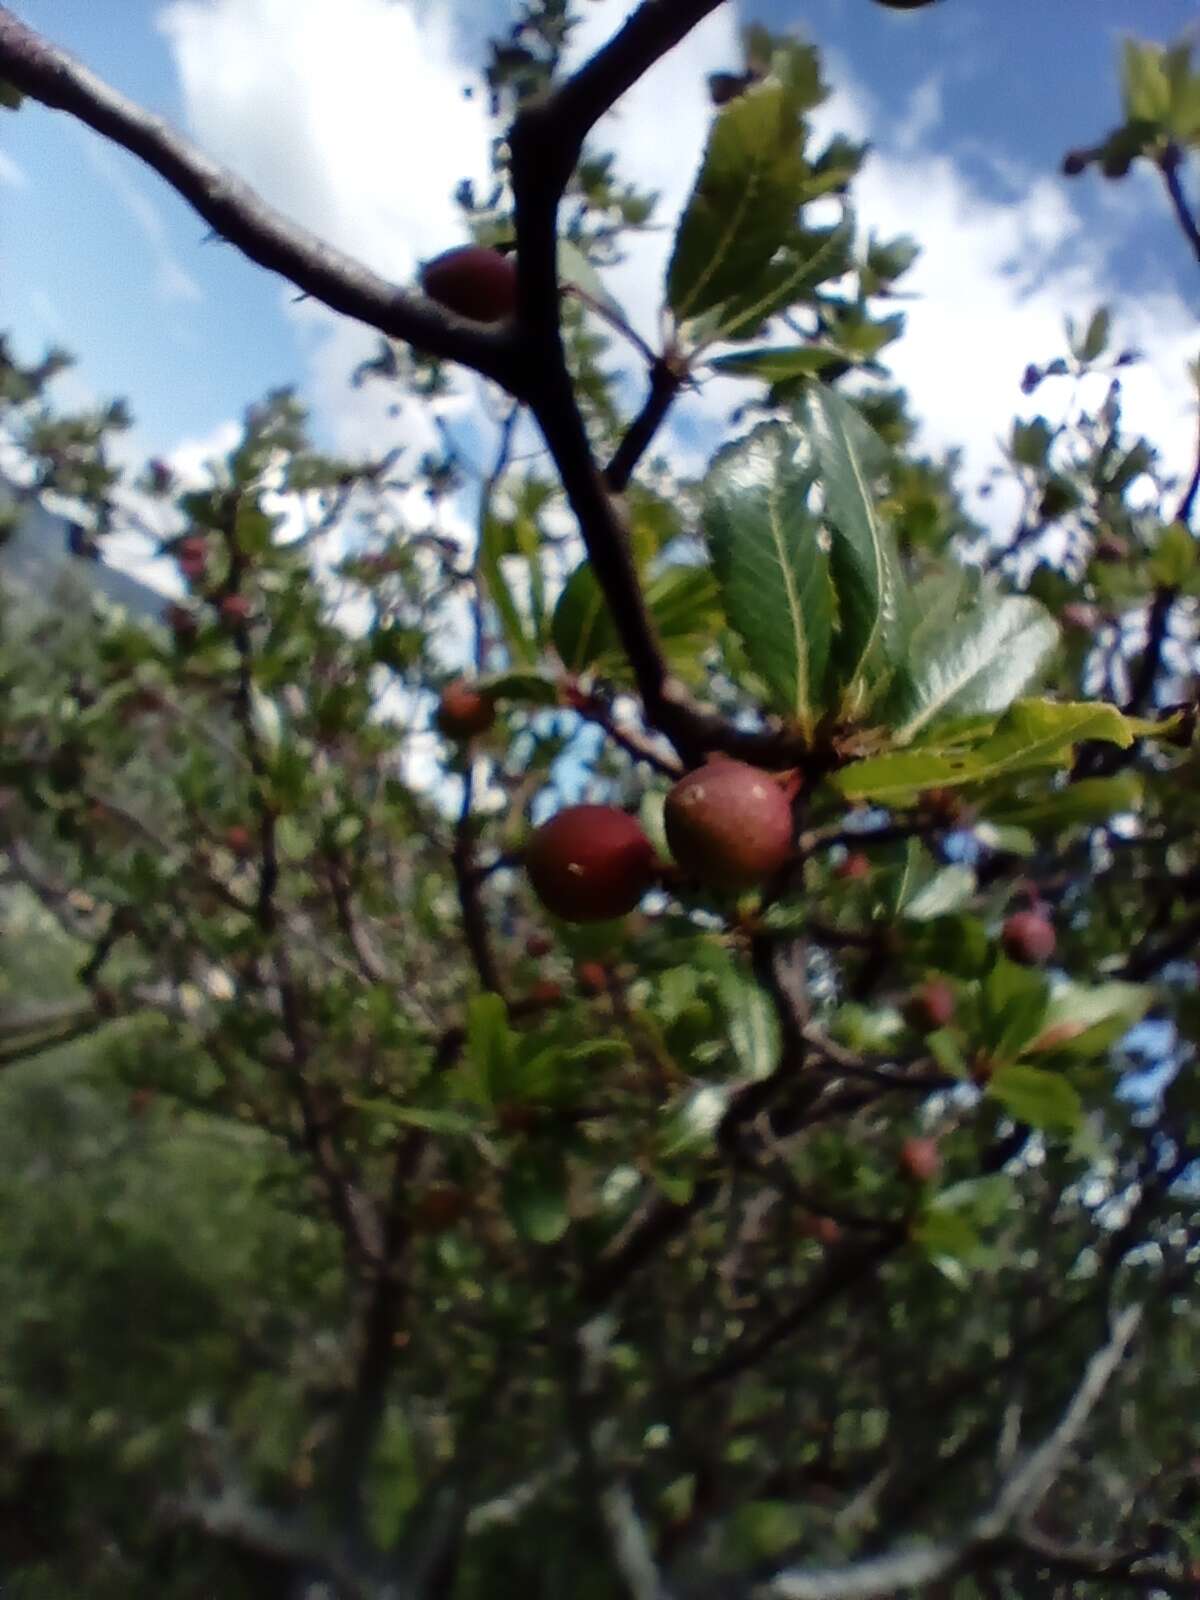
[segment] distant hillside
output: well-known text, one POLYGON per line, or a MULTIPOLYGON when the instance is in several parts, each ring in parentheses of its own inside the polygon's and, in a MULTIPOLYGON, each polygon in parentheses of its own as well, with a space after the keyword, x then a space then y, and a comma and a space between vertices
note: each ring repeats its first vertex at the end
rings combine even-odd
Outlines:
MULTIPOLYGON (((0 585, 10 593, 50 601, 73 591, 101 595, 135 615, 154 620, 160 616, 167 601, 161 593, 105 563, 97 553, 89 552, 80 531, 66 519, 52 513, 34 501, 20 506, 17 525, 0 540, 0 585)), ((0 482, 0 504, 12 499, 0 482)))

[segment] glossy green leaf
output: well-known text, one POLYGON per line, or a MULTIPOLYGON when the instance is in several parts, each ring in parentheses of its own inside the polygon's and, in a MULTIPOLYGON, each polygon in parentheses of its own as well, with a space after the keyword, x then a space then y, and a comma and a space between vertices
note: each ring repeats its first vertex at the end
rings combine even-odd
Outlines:
POLYGON ((505 1211, 518 1234, 528 1241, 544 1245, 554 1243, 566 1233, 570 1221, 567 1203, 567 1175, 566 1164, 561 1152, 553 1149, 542 1149, 517 1156, 505 1177, 503 1191, 505 1211))
POLYGON ((701 342, 732 341, 753 337, 772 316, 810 297, 820 285, 840 278, 851 266, 852 225, 845 221, 827 230, 804 230, 786 241, 763 272, 689 327, 691 335, 701 342))
POLYGON ((1093 1058, 1104 1053, 1144 1016, 1152 1000, 1152 992, 1144 986, 1114 981, 1096 986, 1069 984, 1056 991, 1047 1008, 1040 1031, 1025 1048, 1026 1055, 1067 1053, 1080 1058, 1093 1058))
POLYGON ((0 108, 15 110, 19 109, 24 100, 25 96, 11 84, 4 80, 0 79, 0 108))
POLYGON ((713 358, 711 366, 727 375, 748 377, 771 383, 800 376, 815 376, 830 366, 844 360, 843 352, 835 348, 819 344, 741 351, 713 358))
POLYGON ((815 460, 824 497, 824 515, 834 533, 830 561, 840 620, 836 654, 842 693, 842 715, 860 716, 876 693, 885 685, 897 662, 907 618, 903 582, 892 536, 876 509, 872 485, 888 461, 886 446, 857 410, 840 395, 824 386, 812 385, 802 402, 799 415, 815 460))
POLYGON ((810 478, 796 460, 796 441, 783 425, 768 424, 719 453, 704 484, 702 522, 727 618, 745 648, 748 662, 769 691, 773 707, 793 720, 807 736, 824 710, 824 685, 830 650, 833 606, 827 558, 819 543, 819 528, 805 504, 810 478))
POLYGON ((996 801, 987 806, 988 820, 1003 826, 1016 826, 1028 829, 1100 824, 1119 814, 1136 810, 1142 801, 1143 785, 1140 776, 1125 771, 1112 777, 1082 779, 1054 792, 1024 800, 996 801))
POLYGON ((1080 344, 1079 354, 1081 361, 1088 362, 1097 360, 1103 353, 1108 343, 1111 326, 1111 316, 1107 307, 1101 306, 1095 311, 1090 319, 1080 344))
POLYGON ((1170 85, 1164 67, 1162 46, 1128 38, 1123 41, 1121 64, 1121 87, 1124 113, 1127 119, 1161 123, 1168 117, 1171 107, 1170 85))
POLYGON ((1026 1065, 1013 1065, 998 1067, 988 1083, 988 1092, 1017 1121, 1046 1132, 1074 1132, 1083 1122, 1083 1108, 1078 1092, 1070 1082, 1057 1073, 1026 1065))
POLYGON ((697 316, 756 282, 794 228, 808 170, 802 154, 803 125, 794 97, 782 83, 766 81, 734 100, 715 118, 695 186, 680 221, 667 271, 667 303, 679 322, 697 316))
MULTIPOLYGON (((711 643, 721 615, 715 576, 705 566, 669 565, 644 585, 644 595, 667 659, 682 674, 711 643)), ((588 561, 582 562, 569 577, 556 606, 550 629, 552 641, 564 665, 573 672, 591 669, 617 679, 628 679, 630 670, 608 607, 588 561)))
POLYGON ((1195 568, 1197 555, 1196 540, 1186 525, 1180 521, 1174 521, 1164 529, 1148 563, 1150 574, 1156 584, 1170 588, 1182 587, 1195 568))
POLYGON ((912 1230, 912 1241, 931 1259, 946 1257, 961 1261, 969 1261, 980 1248, 981 1241, 971 1218, 961 1210, 932 1208, 922 1215, 912 1230))
POLYGON ((1000 957, 983 979, 979 994, 980 1039, 992 1056, 999 1061, 1014 1061, 1043 1027, 1049 1001, 1049 981, 1045 975, 1000 957))
POLYGON ((750 972, 738 965, 725 950, 714 945, 707 945, 697 952, 699 963, 714 976, 718 1002, 740 1073, 751 1078, 767 1078, 775 1069, 780 1059, 781 1041, 779 1019, 768 995, 750 972))
POLYGON ((521 671, 485 675, 476 681, 475 687, 502 703, 508 702, 545 707, 556 706, 559 702, 559 689, 557 679, 541 673, 521 671))
POLYGON ((930 745, 857 762, 830 777, 830 784, 848 798, 874 799, 895 805, 912 801, 925 789, 976 784, 1068 764, 1073 747, 1084 740, 1101 740, 1127 748, 1140 732, 1140 726, 1110 705, 1035 700, 1018 702, 980 741, 947 748, 930 745))
POLYGON ((531 637, 519 605, 502 570, 502 556, 507 542, 505 525, 486 512, 481 519, 477 566, 484 590, 496 610, 504 641, 514 662, 523 666, 533 666, 537 659, 538 649, 535 640, 531 637))
POLYGON ((926 729, 954 717, 1000 713, 1031 686, 1042 673, 1057 644, 1059 630, 1046 610, 1036 601, 1024 596, 1004 596, 990 592, 981 595, 970 611, 937 633, 922 633, 909 656, 888 699, 884 719, 898 744, 908 744, 926 729))
POLYGON ((927 921, 960 910, 970 903, 976 888, 975 872, 969 867, 956 864, 942 869, 928 883, 909 899, 903 910, 903 914, 908 920, 927 921))
POLYGON ((729 1102, 730 1087, 722 1084, 704 1084, 691 1089, 668 1107, 657 1135, 657 1152, 661 1159, 668 1160, 689 1154, 698 1154, 710 1148, 729 1102))
POLYGON ((485 1099, 495 1102, 506 1098, 512 1058, 512 1036, 508 1026, 506 1006, 498 995, 488 993, 476 996, 469 1003, 467 1019, 467 1058, 474 1082, 485 1099))

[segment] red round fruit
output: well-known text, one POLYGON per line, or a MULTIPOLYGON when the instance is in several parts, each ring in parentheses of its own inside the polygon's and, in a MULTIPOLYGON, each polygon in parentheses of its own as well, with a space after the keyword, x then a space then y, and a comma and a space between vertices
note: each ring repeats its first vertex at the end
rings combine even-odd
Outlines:
POLYGON ((846 881, 860 881, 869 876, 871 871, 870 859, 862 852, 854 851, 846 855, 834 869, 834 876, 838 879, 846 881))
POLYGON ((739 761, 726 758, 710 761, 678 781, 667 796, 664 811, 665 834, 675 859, 685 871, 709 887, 734 891, 752 887, 782 868, 793 852, 793 822, 789 800, 771 774, 739 761))
POLYGON ((576 977, 579 988, 584 994, 595 996, 605 993, 608 987, 609 977, 607 968, 600 961, 586 961, 579 964, 576 970, 576 977))
POLYGON ((553 942, 547 935, 535 933, 529 936, 525 943, 525 951, 528 956, 535 959, 540 959, 550 954, 554 947, 553 942))
POLYGON ((1003 925, 1001 937, 1003 949, 1010 959, 1023 965, 1042 965, 1052 957, 1056 948, 1056 937, 1053 925, 1041 912, 1033 910, 1021 910, 1010 915, 1003 925))
POLYGON ((421 286, 429 297, 452 312, 476 321, 488 323, 506 319, 514 313, 516 304, 517 274, 515 258, 475 244, 449 250, 423 265, 420 277, 421 286))
POLYGON ((450 739, 464 740, 485 732, 494 725, 496 713, 492 698, 474 688, 464 679, 457 679, 443 688, 436 719, 439 730, 450 739))
POLYGON ((219 603, 219 612, 222 622, 230 626, 236 626, 248 620, 251 614, 251 604, 247 597, 238 593, 224 595, 219 603))
POLYGON ((1094 631, 1099 620, 1099 612, 1096 606, 1083 602, 1068 602, 1060 611, 1060 621, 1064 627, 1080 632, 1090 633, 1094 631))
POLYGON ((932 1032, 949 1025, 955 1015, 956 999, 954 988, 943 979, 930 979, 911 995, 905 1009, 905 1016, 911 1027, 922 1033, 932 1032))
POLYGON ((527 996, 528 1002, 535 1007, 545 1007, 557 1005, 562 1001, 563 993, 561 985, 552 980, 543 979, 535 982, 531 987, 527 996))
POLYGON ((842 1234, 841 1225, 833 1218, 820 1214, 810 1214, 802 1219, 801 1228, 804 1233, 826 1247, 833 1247, 840 1242, 842 1234))
POLYGON ((941 1156, 937 1141, 928 1137, 910 1137, 903 1142, 899 1155, 898 1164, 902 1175, 911 1181, 919 1183, 929 1183, 937 1177, 941 1168, 941 1156))
POLYGON ((173 603, 165 608, 163 615, 168 627, 179 637, 187 637, 195 634, 198 627, 198 621, 194 613, 186 607, 173 603))
POLYGON ((446 1182, 432 1183, 417 1200, 413 1214, 413 1224, 416 1231, 432 1234, 439 1234, 451 1228, 464 1217, 469 1208, 469 1198, 466 1190, 458 1185, 446 1182))
POLYGON ((637 821, 625 812, 612 806, 584 804, 563 809, 534 832, 526 852, 526 868, 536 895, 549 911, 569 922, 601 921, 622 916, 632 910, 655 879, 656 865, 653 847, 637 821))
POLYGON ((182 539, 176 549, 177 562, 185 577, 193 581, 203 576, 207 565, 208 553, 207 539, 199 535, 189 535, 182 539))
POLYGON ((242 824, 232 824, 227 829, 225 835, 225 845, 236 856, 245 857, 251 854, 254 846, 253 838, 248 828, 242 824))

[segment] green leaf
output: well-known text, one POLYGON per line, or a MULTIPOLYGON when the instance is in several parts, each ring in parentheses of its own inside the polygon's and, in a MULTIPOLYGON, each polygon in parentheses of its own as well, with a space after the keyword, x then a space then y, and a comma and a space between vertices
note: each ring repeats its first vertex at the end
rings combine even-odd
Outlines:
POLYGON ((1142 781, 1135 773, 1125 772, 1112 777, 1082 779, 1056 792, 1026 800, 998 800, 987 805, 987 818, 1003 827, 1014 826, 1037 829, 1100 824, 1121 813, 1135 811, 1140 807, 1143 791, 1142 781))
POLYGON ((713 358, 711 365, 724 374, 754 378, 769 384, 800 376, 815 376, 828 367, 845 359, 841 351, 830 346, 805 345, 741 351, 713 358))
POLYGON ((613 316, 624 322, 624 313, 618 302, 610 295, 597 269, 581 248, 569 239, 560 237, 557 248, 557 271, 560 284, 580 289, 590 300, 603 307, 613 316))
POLYGON ((701 517, 728 621, 745 648, 747 659, 770 693, 772 706, 793 720, 808 737, 824 709, 824 681, 829 658, 833 603, 826 555, 820 546, 818 525, 807 509, 806 498, 811 479, 796 461, 796 440, 782 424, 767 424, 719 453, 704 483, 701 517))
POLYGON ((1169 115, 1171 107, 1171 89, 1164 66, 1164 53, 1161 46, 1128 38, 1123 41, 1121 65, 1121 85, 1124 115, 1129 120, 1164 122, 1169 115))
POLYGON ((1090 362, 1099 358, 1103 353, 1108 343, 1111 325, 1111 316, 1107 307, 1102 306, 1095 311, 1090 319, 1080 345, 1078 354, 1081 361, 1090 362))
POLYGON ((347 1095, 346 1100, 349 1105, 384 1122, 420 1128, 432 1133, 453 1136, 474 1136, 479 1130, 479 1124, 475 1119, 463 1113, 442 1109, 402 1105, 384 1100, 347 1095))
POLYGON ((467 1020, 467 1057, 475 1083, 487 1102, 495 1103, 507 1097, 512 1055, 512 1037, 508 1024, 505 1003, 498 995, 488 993, 474 997, 469 1004, 467 1020))
POLYGON ((1083 1108, 1077 1089, 1060 1074, 1025 1065, 1006 1065, 995 1070, 988 1084, 988 1091, 1015 1120, 1046 1132, 1073 1132, 1082 1125, 1083 1108))
POLYGON ((782 83, 766 81, 734 100, 715 118, 695 186, 678 226, 666 282, 667 304, 680 322, 705 312, 757 282, 778 249, 793 230, 808 170, 802 154, 803 123, 794 97, 782 83))
POLYGON ((1002 712, 1039 677, 1058 642, 1058 629, 1046 610, 1034 599, 985 593, 970 611, 937 635, 923 635, 890 694, 884 716, 897 744, 908 744, 926 728, 955 717, 1002 712))
POLYGON ((25 98, 24 94, 6 81, 0 78, 0 107, 14 111, 20 108, 25 98))
POLYGON ((535 641, 529 635, 517 601, 503 573, 501 562, 507 542, 505 525, 485 510, 481 517, 477 564, 482 585, 498 614, 504 641, 514 661, 523 666, 533 666, 537 659, 538 651, 535 641))
POLYGON ((825 517, 834 529, 831 564, 840 618, 837 652, 842 690, 842 715, 858 717, 894 670, 907 618, 899 564, 892 538, 876 511, 870 483, 887 465, 888 453, 881 439, 847 400, 826 386, 812 385, 801 404, 800 416, 817 465, 825 502, 825 517))
POLYGON ((1049 1002, 1049 982, 1045 975, 999 957, 980 985, 980 1036, 992 1057, 1002 1061, 1014 1061, 1042 1027, 1049 1002))
MULTIPOLYGON (((669 663, 681 673, 711 644, 720 616, 718 587, 714 575, 705 567, 674 564, 665 567, 644 586, 645 599, 669 663)), ((566 668, 577 672, 589 668, 618 679, 628 679, 630 670, 608 607, 590 564, 585 560, 570 575, 557 603, 551 625, 551 639, 566 668)))
POLYGON ((976 877, 972 868, 956 864, 944 868, 909 900, 903 909, 903 914, 908 920, 927 921, 960 910, 971 902, 976 888, 976 877))
POLYGON ((753 337, 772 316, 811 296, 820 285, 842 276, 850 268, 853 227, 846 220, 827 230, 806 230, 787 240, 770 264, 750 285, 733 294, 703 318, 689 325, 689 333, 700 342, 731 341, 753 337))
POLYGON ((570 1220, 567 1205, 567 1174, 565 1160, 560 1150, 543 1149, 518 1156, 506 1175, 503 1187, 504 1209, 518 1234, 528 1241, 544 1245, 554 1243, 566 1233, 570 1220))
POLYGON ((1148 564, 1151 577, 1157 585, 1173 588, 1181 587, 1190 576, 1196 565, 1196 541, 1187 526, 1181 521, 1174 521, 1165 528, 1157 543, 1148 564))
POLYGON ((704 1084, 687 1091, 683 1097, 669 1105, 656 1138, 657 1153, 661 1160, 669 1160, 684 1155, 695 1155, 711 1147, 729 1101, 730 1089, 728 1085, 704 1084))
POLYGON ((1142 731, 1140 725, 1111 705, 1030 700, 1016 703, 987 736, 976 742, 947 747, 930 746, 872 758, 851 765, 831 777, 830 784, 845 797, 880 800, 892 805, 910 802, 930 787, 958 787, 1068 764, 1073 746, 1085 740, 1102 740, 1127 748, 1142 731))
POLYGON ((514 671, 481 676, 474 685, 478 690, 498 701, 549 707, 559 705, 559 689, 557 679, 540 673, 525 671, 514 671))
POLYGON ((734 961, 723 948, 713 945, 704 945, 696 953, 696 961, 714 976, 718 1003, 724 1018, 730 1042, 742 1074, 755 1079, 769 1076, 778 1065, 781 1051, 781 1037, 778 1017, 769 997, 753 976, 734 961))
POLYGON ((1152 991, 1142 986, 1115 981, 1097 986, 1069 984, 1056 991, 1049 1004, 1040 1031, 1025 1047, 1024 1054, 1066 1053, 1084 1060, 1102 1055, 1144 1016, 1152 1000, 1152 991))
POLYGON ((913 1228, 912 1237, 915 1244, 931 1259, 946 1257, 959 1261, 969 1261, 979 1250, 981 1241, 972 1220, 960 1210, 932 1208, 925 1212, 913 1228))

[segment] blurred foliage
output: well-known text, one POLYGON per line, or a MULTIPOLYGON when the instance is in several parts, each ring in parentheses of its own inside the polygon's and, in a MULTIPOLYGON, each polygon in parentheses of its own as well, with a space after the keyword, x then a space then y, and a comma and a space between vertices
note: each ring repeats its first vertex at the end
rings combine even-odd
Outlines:
MULTIPOLYGON (((352 379, 431 404, 441 448, 346 461, 319 449, 297 396, 276 391, 248 409, 235 445, 186 484, 162 461, 122 475, 110 450, 124 407, 63 415, 53 396, 66 357, 0 344, 0 416, 16 501, 66 507, 95 540, 138 530, 178 566, 180 595, 155 619, 9 598, 0 612, 0 1295, 0 1567, 5 1595, 554 1597, 631 1594, 629 1540, 643 1538, 676 1595, 748 1594, 782 1565, 837 1567, 914 1540, 959 1540, 1030 1451, 1052 1433, 1121 1305, 1145 1308, 1140 1335, 1014 1536, 970 1547, 930 1600, 1150 1592, 1149 1567, 1186 1593, 1200 1559, 1197 1026, 1196 483, 1178 484, 1122 417, 1119 309, 1094 309, 1024 370, 1025 399, 992 488, 1015 520, 968 515, 956 455, 928 458, 881 359, 904 325, 891 305, 916 246, 861 235, 851 200, 864 149, 838 137, 814 147, 808 116, 827 94, 814 48, 749 29, 744 60, 713 80, 714 122, 665 275, 663 360, 674 373, 737 375, 747 395, 700 475, 651 457, 626 495, 630 551, 669 667, 720 713, 776 742, 796 788, 797 856, 774 883, 734 904, 673 873, 620 925, 550 925, 518 870, 530 827, 579 792, 638 811, 657 844, 672 753, 639 704, 618 628, 525 419, 494 407, 490 460, 472 459, 437 408, 459 377, 387 343, 352 379), (437 691, 465 670, 496 700, 496 725, 466 745, 436 733, 437 691), (1029 960, 1007 920, 1023 910, 1054 924, 1053 957, 1029 960), (936 1174, 917 1182, 900 1155, 913 1136, 937 1141, 936 1174)), ((603 457, 624 433, 629 389, 615 352, 630 334, 601 277, 654 206, 589 146, 563 206, 566 351, 593 446, 603 457)), ((1126 50, 1125 99, 1173 204, 1193 85, 1183 54, 1126 50)), ((572 22, 565 0, 535 0, 492 51, 486 84, 502 119, 557 78, 572 22)), ((507 144, 497 137, 490 192, 460 191, 465 223, 482 243, 512 241, 507 144)))

